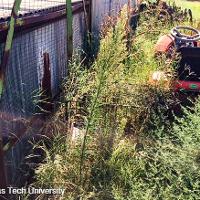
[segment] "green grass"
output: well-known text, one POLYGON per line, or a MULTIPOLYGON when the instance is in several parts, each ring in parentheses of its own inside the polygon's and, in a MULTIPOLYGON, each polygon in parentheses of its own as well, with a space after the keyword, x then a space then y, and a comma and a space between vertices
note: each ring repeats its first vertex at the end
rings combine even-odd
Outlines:
POLYGON ((182 8, 184 8, 191 9, 193 13, 193 15, 196 19, 200 19, 200 2, 196 1, 179 0, 174 0, 176 1, 171 0, 170 2, 174 2, 179 6, 182 8))

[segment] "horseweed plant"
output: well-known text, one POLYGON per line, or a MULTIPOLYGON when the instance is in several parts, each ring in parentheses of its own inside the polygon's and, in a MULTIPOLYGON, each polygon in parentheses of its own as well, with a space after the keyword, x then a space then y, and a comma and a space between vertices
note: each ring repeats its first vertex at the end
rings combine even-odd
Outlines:
POLYGON ((96 59, 90 68, 85 68, 81 62, 72 61, 67 80, 64 84, 64 97, 60 109, 55 116, 56 120, 60 120, 67 124, 65 129, 53 138, 50 149, 43 145, 43 149, 46 155, 45 162, 39 166, 36 172, 37 181, 35 185, 66 188, 64 199, 93 199, 134 200, 161 199, 166 200, 183 199, 198 199, 200 194, 199 173, 199 152, 197 132, 198 126, 198 105, 192 115, 188 110, 186 119, 177 119, 175 124, 170 122, 169 111, 177 102, 176 96, 163 83, 155 86, 149 84, 149 77, 154 70, 166 70, 173 75, 173 62, 166 62, 166 58, 155 59, 152 48, 160 34, 164 23, 167 27, 166 31, 171 28, 170 22, 158 22, 155 10, 150 13, 141 14, 140 24, 133 38, 131 48, 127 49, 128 20, 127 7, 124 7, 117 19, 103 31, 98 54, 96 59), (72 124, 76 125, 83 134, 74 142, 70 139, 73 131, 72 124))

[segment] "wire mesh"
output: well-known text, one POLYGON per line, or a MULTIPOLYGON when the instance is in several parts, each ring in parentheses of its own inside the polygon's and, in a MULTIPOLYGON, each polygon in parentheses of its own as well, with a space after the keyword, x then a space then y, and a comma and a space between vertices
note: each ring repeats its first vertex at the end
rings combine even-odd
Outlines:
MULTIPOLYGON (((18 124, 21 123, 20 118, 29 120, 29 119, 37 110, 37 101, 39 100, 42 81, 44 74, 44 54, 49 54, 49 64, 51 76, 51 90, 54 98, 58 93, 64 77, 66 77, 67 69, 67 36, 66 15, 57 19, 29 29, 17 32, 15 34, 7 68, 4 92, 0 103, 0 129, 4 136, 8 136, 12 134, 17 136, 21 129, 19 129, 18 124), (3 115, 8 116, 9 119, 1 118, 3 115), (19 120, 19 123, 16 124, 16 120, 19 120)), ((21 141, 6 153, 7 167, 11 173, 9 173, 9 183, 16 183, 16 181, 20 176, 18 175, 21 163, 24 157, 24 145, 26 145, 26 141, 23 136, 21 141)), ((73 24, 74 36, 73 43, 75 49, 82 49, 86 29, 83 9, 73 14, 73 24)), ((49 1, 48 7, 56 5, 57 6, 64 1, 49 1)), ((5 41, 0 44, 0 57, 2 59, 5 41)), ((26 13, 37 7, 39 4, 36 4, 32 7, 27 4, 26 13)), ((2 6, 9 8, 10 2, 12 1, 8 1, 2 6)), ((21 13, 25 11, 22 2, 22 8, 21 13)), ((46 8, 47 4, 42 7, 46 8)), ((44 11, 39 14, 43 15, 44 11)), ((38 3, 39 1, 32 1, 38 3)), ((26 4, 28 1, 24 1, 26 4)), ((26 134, 30 134, 28 131, 26 134)))
MULTIPOLYGON (((49 22, 30 30, 17 33, 15 35, 6 74, 6 88, 1 102, 0 107, 3 112, 8 112, 12 113, 16 116, 30 116, 36 109, 36 103, 34 98, 40 90, 42 81, 44 74, 44 54, 48 54, 49 58, 49 64, 51 75, 51 89, 53 96, 57 95, 63 79, 66 75, 67 69, 67 36, 66 17, 64 16, 54 21, 49 22)), ((74 41, 73 39, 74 49, 81 49, 83 45, 84 37, 86 29, 85 26, 84 12, 80 11, 73 16, 74 41)), ((52 1, 54 0, 38 1, 33 1, 22 0, 21 10, 23 10, 23 5, 27 5, 27 10, 34 9, 29 5, 35 5, 35 8, 44 6, 47 7, 47 6, 44 2, 49 2, 48 6, 58 5, 63 4, 66 0, 60 0, 52 1)), ((1 44, 0 49, 0 54, 2 58, 4 44, 1 44)), ((4 4, 4 7, 11 4, 11 0, 4 4)))
MULTIPOLYGON (((32 12, 37 12, 35 11, 46 9, 55 7, 63 5, 65 5, 66 1, 67 0, 22 0, 21 5, 20 12, 18 13, 23 14, 24 14, 32 12)), ((0 0, 0 19, 1 17, 4 18, 10 16, 13 5, 15 0, 0 0)), ((74 0, 75 3, 78 0, 74 0)))

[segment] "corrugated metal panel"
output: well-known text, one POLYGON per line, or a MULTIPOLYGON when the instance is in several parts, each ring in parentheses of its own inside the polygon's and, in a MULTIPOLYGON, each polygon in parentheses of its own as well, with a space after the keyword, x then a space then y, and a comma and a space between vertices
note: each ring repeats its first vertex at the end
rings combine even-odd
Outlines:
POLYGON ((82 50, 84 43, 84 39, 86 32, 86 27, 84 15, 84 12, 76 14, 73 17, 73 41, 74 49, 77 50, 82 50))
MULTIPOLYGON (((93 0, 92 21, 92 27, 93 33, 98 35, 100 28, 105 17, 109 15, 117 15, 119 11, 120 11, 123 6, 124 5, 128 3, 128 0, 95 0, 94 2, 93 0)), ((131 0, 131 3, 133 7, 137 6, 137 0, 131 0)))
POLYGON ((28 115, 34 110, 34 106, 31 99, 32 97, 32 92, 36 90, 38 86, 37 71, 36 65, 37 67, 36 53, 34 41, 34 34, 35 33, 32 32, 21 35, 14 40, 10 58, 6 74, 6 81, 4 93, 1 101, 0 108, 2 112, 8 112, 16 116, 21 116, 28 115))
MULTIPOLYGON (((43 77, 43 54, 49 52, 51 73, 51 82, 53 95, 57 95, 62 79, 66 76, 67 68, 67 48, 66 25, 66 19, 64 18, 27 32, 23 32, 16 36, 14 39, 6 75, 6 81, 4 93, 0 105, 0 111, 3 112, 11 118, 16 119, 22 117, 27 117, 32 115, 35 111, 35 105, 33 96, 40 90, 42 77, 43 77)), ((18 144, 6 153, 7 166, 9 171, 9 184, 15 184, 19 176, 20 167, 25 155, 24 153, 28 153, 24 148, 28 146, 27 138, 22 138, 18 144)), ((73 43, 75 49, 82 49, 86 27, 85 28, 84 12, 74 14, 73 19, 74 38, 73 43)), ((0 121, 0 130, 4 135, 11 134, 16 134, 17 130, 15 122, 2 119, 0 121)), ((0 44, 0 55, 2 58, 4 44, 0 44)))
MULTIPOLYGON (((2 112, 7 112, 11 113, 16 116, 28 116, 35 112, 35 105, 33 101, 33 97, 39 90, 41 85, 41 81, 43 76, 43 53, 49 53, 50 58, 51 78, 52 92, 54 96, 58 93, 62 78, 65 77, 67 69, 67 50, 66 27, 66 19, 62 19, 55 22, 42 27, 36 29, 27 33, 22 33, 14 39, 13 44, 6 75, 6 84, 4 94, 2 100, 0 104, 0 108, 2 112)), ((76 49, 80 49, 82 48, 85 31, 85 25, 84 16, 83 12, 75 14, 73 20, 74 34, 74 38, 73 42, 76 49)), ((1 44, 0 48, 0 52, 2 55, 3 48, 3 44, 1 44)))
POLYGON ((67 20, 63 19, 58 21, 57 21, 48 25, 38 28, 34 31, 34 43, 36 55, 35 60, 36 58, 36 63, 37 75, 38 83, 38 89, 40 89, 41 82, 43 77, 43 66, 44 61, 43 54, 48 52, 50 60, 51 78, 52 93, 54 97, 58 93, 61 76, 60 74, 64 73, 64 71, 66 68, 67 60, 66 55, 66 47, 67 43, 66 38, 66 21, 67 20))

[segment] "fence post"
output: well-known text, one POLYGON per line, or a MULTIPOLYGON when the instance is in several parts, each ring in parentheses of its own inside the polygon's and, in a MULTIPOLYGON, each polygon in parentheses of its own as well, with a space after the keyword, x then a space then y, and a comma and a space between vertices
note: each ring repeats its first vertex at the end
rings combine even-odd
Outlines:
POLYGON ((73 27, 73 22, 72 7, 72 1, 70 0, 66 0, 66 8, 67 24, 67 52, 68 60, 71 60, 72 59, 73 51, 73 29, 72 25, 73 27))
POLYGON ((14 31, 16 19, 17 18, 21 3, 22 0, 15 0, 12 11, 11 16, 9 27, 9 28, 6 40, 5 47, 3 55, 2 62, 0 68, 0 99, 1 99, 3 91, 4 86, 4 82, 6 69, 8 62, 10 52, 12 45, 13 38, 14 34, 14 31))
MULTIPOLYGON (((21 3, 22 0, 15 0, 15 2, 14 2, 11 14, 10 22, 7 36, 6 40, 5 47, 2 60, 0 67, 0 101, 1 99, 4 87, 5 75, 9 57, 12 45, 12 44, 14 33, 16 18, 17 18, 21 3)), ((4 160, 3 141, 2 137, 2 133, 0 131, 0 188, 2 188, 6 186, 7 184, 6 180, 6 176, 4 160)))

